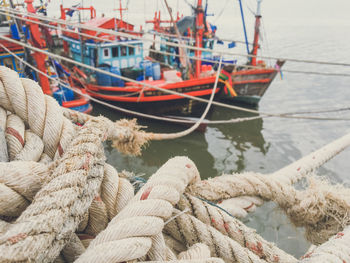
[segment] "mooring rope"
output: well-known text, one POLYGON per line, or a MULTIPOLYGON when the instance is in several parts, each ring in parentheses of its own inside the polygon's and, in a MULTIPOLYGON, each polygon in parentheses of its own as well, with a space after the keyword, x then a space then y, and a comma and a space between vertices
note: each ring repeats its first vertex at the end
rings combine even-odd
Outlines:
MULTIPOLYGON (((34 110, 27 106, 37 103, 28 99, 46 102, 46 96, 28 96, 33 82, 24 89, 25 96, 14 93, 11 89, 21 92, 13 83, 20 85, 26 81, 19 81, 0 66, 0 86, 6 93, 0 93, 0 128, 13 137, 5 138, 5 146, 10 148, 10 144, 14 144, 11 155, 13 159, 0 163, 0 262, 124 262, 128 261, 153 262, 239 262, 296 262, 295 258, 265 240, 237 219, 215 206, 202 200, 220 201, 236 197, 235 202, 261 204, 261 200, 248 197, 255 196, 274 201, 285 211, 295 225, 305 227, 308 240, 319 245, 311 250, 303 257, 302 262, 339 262, 350 259, 350 253, 348 249, 350 218, 348 214, 350 201, 349 189, 339 185, 333 185, 312 176, 307 177, 309 184, 306 189, 297 190, 291 184, 306 175, 348 146, 349 134, 272 175, 249 173, 222 176, 202 181, 194 163, 186 157, 176 157, 169 160, 149 179, 134 196, 132 184, 113 167, 105 163, 102 141, 107 139, 116 140, 119 148, 134 152, 141 147, 135 136, 145 136, 137 128, 135 133, 136 123, 114 123, 103 117, 88 117, 70 112, 73 119, 84 123, 82 127, 76 126, 62 115, 63 123, 71 123, 72 138, 66 142, 65 151, 57 153, 51 139, 45 141, 52 146, 55 160, 46 159, 45 163, 41 162, 46 144, 42 147, 40 161, 16 161, 14 156, 30 156, 21 152, 33 151, 33 134, 44 143, 45 125, 53 125, 38 114, 36 123, 30 114, 34 110), (23 101, 11 97, 23 97, 23 101)), ((38 160, 39 152, 31 157, 38 160)), ((39 114, 46 114, 43 109, 39 114)), ((63 126, 54 125, 56 129, 63 126)))
MULTIPOLYGON (((177 157, 170 160, 165 164, 154 174, 129 203, 109 224, 107 228, 98 235, 91 243, 87 250, 76 262, 117 262, 133 260, 145 256, 151 249, 154 244, 152 237, 159 237, 161 242, 160 247, 165 247, 164 239, 159 236, 163 228, 164 220, 171 216, 173 208, 172 206, 176 204, 187 185, 199 179, 199 174, 193 162, 187 158, 181 157, 177 157)), ((151 260, 165 260, 165 254, 158 251, 149 255, 151 260)))

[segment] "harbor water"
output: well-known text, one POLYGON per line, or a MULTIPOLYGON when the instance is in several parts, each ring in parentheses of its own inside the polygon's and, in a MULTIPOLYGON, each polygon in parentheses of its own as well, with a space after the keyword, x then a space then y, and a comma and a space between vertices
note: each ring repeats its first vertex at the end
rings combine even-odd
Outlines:
MULTIPOLYGON (((267 175, 285 166, 341 136, 350 132, 349 120, 340 120, 336 121, 282 118, 271 117, 252 121, 234 124, 209 125, 205 133, 197 132, 176 140, 151 142, 140 157, 131 157, 120 154, 109 145, 105 146, 109 163, 116 167, 118 171, 127 170, 147 178, 172 156, 186 155, 195 162, 203 178, 219 176, 217 175, 253 171, 267 175)), ((263 2, 262 11, 263 19, 262 46, 266 48, 263 54, 271 56, 350 63, 350 23, 347 12, 350 7, 346 0, 324 1, 300 1, 272 0, 263 2)), ((350 89, 350 77, 328 76, 322 73, 329 72, 350 74, 350 67, 345 67, 291 62, 287 61, 284 67, 283 79, 278 75, 260 102, 258 109, 260 112, 277 113, 326 110, 349 107, 350 89), (313 71, 321 73, 320 75, 290 73, 288 70, 313 71)), ((310 245, 303 236, 304 230, 293 226, 283 213, 272 203, 267 203, 243 220, 249 226, 254 228, 266 239, 274 242, 282 249, 298 257, 304 254, 310 245)), ((218 27, 218 35, 224 38, 244 39, 240 17, 238 1, 218 1, 210 0, 208 12, 219 16, 208 17, 209 21, 215 22, 218 27)), ((350 184, 350 149, 348 149, 321 167, 316 173, 336 183, 350 184)), ((161 1, 144 0, 130 1, 125 18, 136 24, 143 23, 144 19, 151 19, 157 7, 161 8, 166 20, 167 16, 161 1), (145 9, 144 2, 154 2, 153 6, 148 3, 145 9)), ((147 131, 170 133, 180 131, 187 127, 145 120, 140 120, 139 123, 148 127, 147 131)), ((251 114, 215 107, 208 116, 208 120, 223 120, 238 117, 255 116, 251 114)), ((94 115, 102 114, 116 120, 125 116, 110 109, 94 104, 94 115)), ((349 110, 310 115, 319 117, 350 118, 349 110)), ((245 5, 248 38, 252 41, 254 18, 245 5)), ((184 1, 168 1, 174 7, 174 11, 180 10, 189 15, 190 9, 184 1)), ((245 53, 245 46, 237 42, 237 48, 230 51, 240 53, 245 53)), ((99 11, 109 14, 102 2, 94 6, 99 11)), ((246 1, 249 7, 255 10, 255 1, 246 1)), ((310 116, 306 114, 299 116, 310 116)))

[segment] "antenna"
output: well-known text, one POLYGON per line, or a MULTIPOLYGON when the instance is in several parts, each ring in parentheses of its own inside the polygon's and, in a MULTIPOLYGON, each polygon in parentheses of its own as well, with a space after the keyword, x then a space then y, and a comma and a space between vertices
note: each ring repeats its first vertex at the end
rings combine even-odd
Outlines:
POLYGON ((124 27, 123 15, 123 11, 129 10, 127 8, 123 8, 122 5, 122 4, 121 0, 119 0, 119 8, 113 10, 119 11, 120 13, 120 22, 118 23, 118 27, 124 27))

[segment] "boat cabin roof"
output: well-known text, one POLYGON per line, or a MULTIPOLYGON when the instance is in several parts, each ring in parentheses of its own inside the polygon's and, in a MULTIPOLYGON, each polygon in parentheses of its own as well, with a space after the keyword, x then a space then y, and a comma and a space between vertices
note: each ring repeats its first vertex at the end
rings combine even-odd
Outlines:
POLYGON ((84 23, 84 25, 106 29, 114 29, 117 27, 118 29, 122 29, 121 28, 133 31, 134 29, 134 25, 131 24, 116 18, 98 17, 100 18, 95 18, 88 21, 84 23))
MULTIPOLYGON (((116 29, 120 31, 126 31, 131 34, 140 35, 140 33, 134 32, 134 25, 131 24, 119 19, 115 18, 99 17, 100 18, 95 18, 88 21, 83 24, 90 27, 92 27, 112 30, 116 29)), ((93 36, 97 36, 102 38, 106 38, 106 40, 114 40, 118 38, 116 36, 112 36, 108 34, 102 33, 100 33, 94 30, 82 29, 82 33, 87 34, 93 36)), ((74 39, 79 39, 79 34, 74 32, 68 32, 63 30, 63 35, 74 39)), ((100 41, 92 38, 95 42, 100 42, 104 40, 100 41)))

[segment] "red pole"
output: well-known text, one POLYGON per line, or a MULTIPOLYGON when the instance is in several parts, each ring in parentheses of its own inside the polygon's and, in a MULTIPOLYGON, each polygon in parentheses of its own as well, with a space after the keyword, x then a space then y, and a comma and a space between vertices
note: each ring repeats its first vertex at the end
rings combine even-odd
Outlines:
POLYGON ((253 49, 251 54, 253 55, 251 62, 252 65, 255 66, 256 66, 257 56, 256 58, 259 46, 259 40, 260 26, 260 22, 261 16, 259 15, 256 16, 255 27, 254 40, 253 45, 253 49))
MULTIPOLYGON (((33 23, 28 22, 28 25, 30 29, 31 35, 31 41, 30 39, 31 45, 32 45, 39 48, 45 48, 46 46, 45 40, 41 38, 41 32, 38 25, 33 23)), ((47 73, 45 62, 47 56, 43 54, 38 52, 34 52, 32 55, 37 65, 36 65, 39 70, 45 72, 43 73, 47 73)), ((47 77, 41 74, 38 74, 40 85, 42 89, 45 94, 51 94, 50 83, 47 77)), ((33 6, 33 0, 24 0, 27 5, 27 11, 30 13, 35 13, 35 9, 33 6)), ((31 20, 39 21, 38 20, 38 19, 32 18, 31 20)))
POLYGON ((254 40, 253 45, 253 49, 251 53, 253 56, 251 60, 251 64, 254 66, 256 66, 257 65, 256 60, 257 62, 257 58, 256 58, 259 46, 259 36, 260 32, 261 8, 260 8, 262 0, 258 0, 257 3, 257 8, 255 26, 254 40))
MULTIPOLYGON (((202 48, 202 43, 204 28, 204 13, 202 5, 202 0, 198 0, 197 8, 196 13, 197 11, 196 18, 196 47, 198 48, 202 48)), ((201 61, 202 60, 198 59, 196 61, 196 77, 199 78, 201 70, 201 61)), ((195 55, 197 58, 201 58, 201 50, 195 50, 195 55)))
POLYGON ((60 19, 65 20, 66 20, 66 16, 65 11, 62 4, 60 5, 61 17, 60 19))

